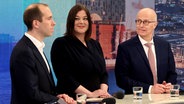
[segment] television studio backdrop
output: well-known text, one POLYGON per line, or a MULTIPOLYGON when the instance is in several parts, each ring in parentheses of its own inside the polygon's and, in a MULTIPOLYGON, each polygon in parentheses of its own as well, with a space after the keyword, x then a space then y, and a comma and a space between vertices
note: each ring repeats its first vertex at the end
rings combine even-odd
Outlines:
MULTIPOLYGON (((135 22, 136 14, 141 8, 148 7, 155 9, 158 15, 158 21, 159 23, 155 31, 155 35, 157 35, 165 39, 170 42, 172 50, 173 51, 176 65, 176 70, 178 75, 177 80, 180 85, 182 90, 184 90, 184 23, 184 0, 7 0, 0 2, 0 104, 9 104, 11 95, 11 82, 9 68, 9 61, 11 52, 13 48, 19 39, 25 34, 26 28, 23 22, 23 13, 25 9, 29 4, 38 2, 47 3, 51 9, 53 13, 54 19, 56 23, 54 35, 50 37, 45 39, 45 45, 44 51, 46 54, 49 61, 50 59, 50 50, 53 40, 58 37, 63 36, 66 28, 66 21, 67 15, 71 7, 77 3, 84 4, 90 11, 92 19, 93 25, 92 37, 100 42, 104 53, 104 57, 106 61, 106 66, 109 76, 109 91, 111 94, 121 89, 117 87, 114 74, 114 68, 117 51, 117 47, 119 43, 123 42, 135 36, 135 22)), ((55 83, 57 80, 55 77, 55 83)))

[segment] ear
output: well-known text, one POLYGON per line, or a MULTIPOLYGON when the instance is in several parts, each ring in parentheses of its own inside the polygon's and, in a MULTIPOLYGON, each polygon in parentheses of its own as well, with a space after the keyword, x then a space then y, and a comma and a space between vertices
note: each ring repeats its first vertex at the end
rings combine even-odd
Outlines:
POLYGON ((158 24, 158 22, 155 22, 154 24, 154 28, 156 28, 158 24))
POLYGON ((40 22, 37 20, 33 20, 33 24, 32 22, 33 28, 39 28, 39 26, 40 22))

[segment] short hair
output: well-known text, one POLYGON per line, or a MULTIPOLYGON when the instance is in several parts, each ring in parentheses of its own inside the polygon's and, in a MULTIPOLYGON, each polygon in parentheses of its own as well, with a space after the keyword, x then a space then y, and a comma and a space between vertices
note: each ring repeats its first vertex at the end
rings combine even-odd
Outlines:
POLYGON ((48 5, 43 3, 34 3, 36 4, 32 4, 28 6, 24 12, 23 16, 24 24, 27 26, 28 30, 32 30, 33 27, 32 26, 33 20, 37 20, 41 22, 42 22, 42 20, 43 14, 39 8, 40 5, 48 7, 48 5))
POLYGON ((83 5, 81 4, 77 4, 71 8, 68 15, 67 20, 66 29, 65 36, 70 36, 68 35, 72 36, 75 36, 74 31, 75 33, 74 28, 74 24, 76 15, 79 11, 84 10, 87 16, 87 21, 88 19, 89 26, 85 34, 85 40, 86 40, 90 39, 92 30, 92 23, 90 14, 89 10, 83 5))

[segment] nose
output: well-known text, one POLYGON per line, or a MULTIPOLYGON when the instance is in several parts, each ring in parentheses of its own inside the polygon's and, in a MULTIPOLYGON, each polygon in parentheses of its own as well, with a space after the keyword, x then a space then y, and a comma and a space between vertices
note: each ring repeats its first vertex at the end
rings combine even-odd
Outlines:
POLYGON ((79 23, 84 23, 84 21, 85 20, 81 19, 80 18, 79 23))
POLYGON ((56 23, 53 19, 53 22, 52 23, 54 27, 56 25, 56 23))
POLYGON ((144 25, 143 20, 140 24, 140 27, 143 27, 144 25))

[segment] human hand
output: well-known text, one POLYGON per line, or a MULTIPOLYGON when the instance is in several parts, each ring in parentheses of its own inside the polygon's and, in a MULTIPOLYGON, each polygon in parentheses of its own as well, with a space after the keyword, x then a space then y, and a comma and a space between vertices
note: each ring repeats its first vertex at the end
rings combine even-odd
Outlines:
POLYGON ((156 94, 160 94, 165 93, 165 85, 161 84, 157 84, 153 85, 153 87, 151 89, 151 93, 156 94))
POLYGON ((105 98, 112 97, 108 92, 102 89, 97 89, 99 90, 95 90, 94 93, 98 95, 98 97, 105 98))
POLYGON ((92 92, 88 95, 88 97, 93 98, 101 97, 100 96, 102 92, 103 94, 103 90, 97 89, 99 90, 96 90, 92 92))
POLYGON ((162 83, 165 87, 164 90, 165 88, 165 93, 170 93, 170 88, 171 90, 172 84, 170 83, 166 83, 166 81, 162 81, 164 82, 162 83))
POLYGON ((103 93, 105 94, 98 96, 101 98, 106 98, 113 97, 108 93, 103 93))
POLYGON ((92 92, 90 92, 92 93, 88 95, 88 97, 92 97, 95 98, 99 97, 104 98, 111 97, 111 96, 108 92, 101 89, 97 89, 99 90, 96 90, 92 92))
POLYGON ((101 95, 99 97, 103 98, 107 98, 112 97, 108 92, 103 90, 103 94, 102 92, 101 95))
POLYGON ((71 97, 70 97, 66 94, 61 94, 57 95, 58 98, 62 98, 67 104, 77 104, 77 102, 71 97))

